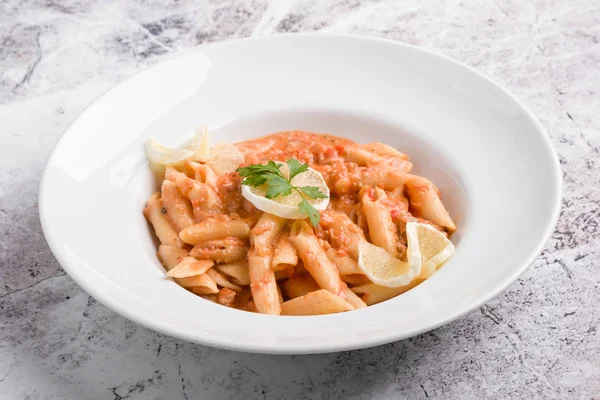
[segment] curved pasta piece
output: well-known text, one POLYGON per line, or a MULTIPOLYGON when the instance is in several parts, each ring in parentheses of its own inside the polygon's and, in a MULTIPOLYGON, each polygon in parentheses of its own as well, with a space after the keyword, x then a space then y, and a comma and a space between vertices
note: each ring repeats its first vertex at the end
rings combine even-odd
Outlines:
POLYGON ((406 190, 409 196, 411 213, 416 216, 430 221, 433 223, 446 228, 451 231, 456 230, 456 226, 450 217, 448 212, 441 201, 439 197, 437 188, 427 179, 419 176, 409 175, 406 181, 406 190))
POLYGON ((382 248, 395 258, 397 255, 397 236, 396 227, 392 220, 390 207, 388 206, 386 193, 381 189, 377 187, 372 187, 366 186, 361 191, 361 199, 364 213, 366 217, 369 232, 369 236, 371 243, 382 248))
POLYGON ((177 234, 176 230, 171 226, 166 217, 166 209, 164 208, 160 199, 160 193, 156 191, 148 200, 146 208, 144 210, 144 214, 153 226, 157 237, 158 237, 161 244, 179 247, 183 247, 183 243, 177 234))
POLYGON ((161 186, 162 200, 162 204, 165 210, 165 215, 170 224, 175 229, 177 233, 195 223, 193 216, 191 203, 187 197, 183 195, 175 183, 165 180, 161 186))

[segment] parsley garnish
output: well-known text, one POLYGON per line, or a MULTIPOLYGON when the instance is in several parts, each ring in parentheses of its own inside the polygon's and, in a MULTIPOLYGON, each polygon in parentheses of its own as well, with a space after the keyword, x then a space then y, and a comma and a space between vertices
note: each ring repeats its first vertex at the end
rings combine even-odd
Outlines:
POLYGON ((301 213, 306 214, 313 226, 317 226, 320 221, 320 214, 306 199, 312 199, 327 198, 327 196, 320 191, 318 187, 312 186, 306 186, 298 187, 291 184, 291 180, 296 176, 308 170, 308 165, 304 164, 293 158, 286 161, 289 171, 289 178, 286 178, 280 170, 280 166, 273 161, 269 161, 265 164, 255 164, 245 167, 236 169, 238 173, 245 178, 242 182, 243 185, 257 187, 266 184, 267 188, 265 197, 269 199, 290 195, 292 191, 296 191, 302 199, 298 206, 301 213))

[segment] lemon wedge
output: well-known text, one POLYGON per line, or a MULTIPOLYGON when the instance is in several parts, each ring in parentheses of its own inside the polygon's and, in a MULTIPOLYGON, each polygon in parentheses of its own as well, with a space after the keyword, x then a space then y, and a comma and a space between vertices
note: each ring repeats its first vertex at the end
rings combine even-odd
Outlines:
POLYGON ((369 279, 375 284, 387 287, 398 287, 408 285, 415 277, 419 276, 421 269, 421 255, 416 224, 412 223, 408 223, 406 227, 407 243, 407 261, 405 262, 394 257, 385 250, 366 241, 362 241, 359 245, 358 252, 358 266, 369 279))
POLYGON ((413 223, 416 227, 421 257, 422 267, 418 278, 426 279, 432 276, 442 264, 446 262, 455 252, 455 246, 444 234, 431 226, 426 224, 417 223, 413 223))
MULTIPOLYGON (((260 210, 287 219, 304 219, 308 216, 301 212, 298 206, 303 198, 295 190, 289 195, 285 196, 281 196, 271 199, 265 197, 267 186, 265 185, 254 187, 242 185, 242 196, 260 210)), ((325 194, 328 197, 319 199, 305 198, 314 208, 320 211, 325 210, 329 203, 330 192, 322 175, 312 168, 308 168, 308 170, 295 176, 290 183, 295 187, 312 186, 317 187, 321 193, 325 194)), ((281 171, 285 177, 289 177, 289 170, 286 163, 277 161, 281 171)))
POLYGON ((148 140, 145 147, 148 159, 153 163, 160 165, 170 165, 179 163, 189 159, 193 159, 199 161, 204 161, 208 159, 210 153, 208 133, 205 126, 196 129, 194 137, 184 148, 173 148, 162 145, 153 137, 148 140))

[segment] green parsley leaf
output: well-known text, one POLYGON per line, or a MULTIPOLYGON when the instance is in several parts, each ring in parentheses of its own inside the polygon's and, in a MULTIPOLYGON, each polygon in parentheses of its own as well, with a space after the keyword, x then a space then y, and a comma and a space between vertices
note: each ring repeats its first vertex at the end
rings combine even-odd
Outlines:
POLYGON ((309 165, 300 163, 299 161, 293 158, 291 158, 286 162, 289 170, 289 179, 290 181, 297 175, 308 170, 308 166, 309 165))
POLYGON ((320 222, 320 213, 306 199, 312 199, 327 198, 327 196, 320 191, 318 187, 312 186, 296 187, 291 184, 291 180, 296 176, 308 170, 308 166, 291 157, 286 163, 290 172, 289 179, 284 176, 280 169, 280 165, 271 160, 264 164, 255 164, 240 168, 236 170, 244 179, 241 184, 254 187, 265 185, 268 187, 264 196, 268 199, 273 199, 282 196, 289 196, 294 190, 298 193, 302 199, 298 206, 299 211, 307 216, 314 227, 320 222))
POLYGON ((255 187, 260 186, 266 182, 266 176, 258 175, 252 175, 247 177, 242 181, 242 185, 245 185, 255 187))
POLYGON ((266 182, 268 187, 265 196, 266 198, 271 199, 281 196, 286 196, 291 194, 293 188, 291 184, 284 178, 280 176, 276 175, 268 175, 266 178, 266 182))
POLYGON ((320 213, 303 197, 301 202, 299 203, 298 207, 299 209, 302 213, 307 215, 312 225, 315 227, 319 224, 320 220, 320 213))
POLYGON ((297 188, 300 189, 304 194, 310 198, 315 199, 323 198, 327 198, 327 195, 323 194, 319 189, 318 187, 312 186, 303 186, 305 187, 301 187, 297 188))

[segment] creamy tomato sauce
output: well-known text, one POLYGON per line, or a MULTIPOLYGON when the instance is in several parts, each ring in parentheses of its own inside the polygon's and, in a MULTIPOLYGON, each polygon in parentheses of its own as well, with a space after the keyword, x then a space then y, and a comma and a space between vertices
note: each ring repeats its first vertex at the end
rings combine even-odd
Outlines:
MULTIPOLYGON (((330 204, 326 211, 321 212, 322 222, 315 231, 325 245, 332 242, 340 246, 342 252, 346 251, 345 241, 340 231, 331 228, 328 217, 332 213, 341 212, 345 214, 364 231, 368 240, 368 226, 360 204, 361 189, 371 176, 375 181, 391 168, 397 167, 399 171, 408 171, 412 165, 401 158, 385 158, 390 161, 383 167, 361 165, 357 162, 348 160, 348 148, 358 148, 359 144, 350 140, 330 135, 299 131, 290 131, 269 135, 264 137, 234 144, 245 156, 243 166, 254 164, 264 164, 271 160, 285 162, 292 157, 308 165, 322 174, 331 192, 330 204)), ((225 213, 238 214, 243 217, 255 216, 261 212, 241 196, 241 178, 238 173, 234 172, 220 178, 217 186, 219 190, 218 194, 226 208, 225 213)), ((408 201, 402 191, 387 192, 387 204, 391 210, 392 218, 401 234, 407 221, 428 222, 411 216, 408 206, 408 201)), ((404 235, 399 234, 399 253, 404 254, 406 247, 403 239, 404 235)))

